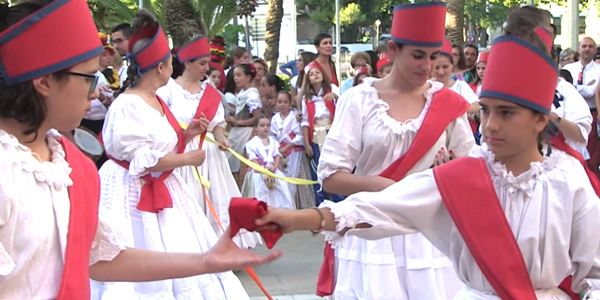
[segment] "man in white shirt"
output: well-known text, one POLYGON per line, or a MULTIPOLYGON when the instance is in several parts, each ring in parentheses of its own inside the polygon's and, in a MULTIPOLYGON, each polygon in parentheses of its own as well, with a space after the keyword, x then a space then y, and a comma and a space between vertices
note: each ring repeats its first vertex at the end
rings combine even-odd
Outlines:
MULTIPOLYGON (((127 23, 123 23, 114 27, 111 31, 111 42, 113 46, 122 57, 126 57, 129 52, 129 46, 128 41, 132 31, 131 25, 127 23)), ((121 83, 121 88, 127 77, 127 70, 129 65, 127 59, 124 59, 124 63, 119 70, 119 75, 121 83)))
POLYGON ((565 65, 564 68, 569 71, 573 79, 573 84, 586 101, 592 113, 593 119, 592 129, 588 141, 588 150, 590 154, 590 159, 588 162, 591 170, 600 175, 599 167, 600 163, 600 142, 597 131, 595 129, 597 126, 597 110, 598 105, 594 98, 594 92, 600 78, 600 64, 593 61, 594 56, 596 52, 596 43, 591 37, 584 37, 580 42, 578 52, 580 57, 579 61, 565 65))

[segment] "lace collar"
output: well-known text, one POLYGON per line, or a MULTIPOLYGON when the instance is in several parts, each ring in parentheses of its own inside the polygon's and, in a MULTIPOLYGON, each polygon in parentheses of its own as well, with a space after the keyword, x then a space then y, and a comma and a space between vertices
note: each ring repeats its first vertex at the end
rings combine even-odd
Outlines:
POLYGON ((0 149, 8 150, 7 157, 13 161, 13 166, 27 173, 31 173, 38 182, 48 184, 59 190, 72 185, 72 181, 69 176, 72 171, 65 159, 65 152, 59 140, 61 135, 55 130, 49 130, 46 136, 51 153, 51 161, 40 161, 35 153, 32 152, 30 148, 20 143, 16 137, 0 129, 0 149))
POLYGON ((386 127, 390 128, 391 132, 397 135, 403 135, 408 132, 415 132, 419 129, 432 102, 433 96, 434 94, 443 88, 443 84, 436 81, 428 81, 429 87, 423 94, 426 100, 424 107, 417 118, 407 120, 403 122, 400 122, 389 116, 388 112, 390 108, 387 102, 379 98, 377 91, 372 84, 382 79, 372 78, 365 78, 363 84, 356 86, 363 99, 372 99, 375 104, 375 109, 377 112, 377 117, 383 122, 386 127))

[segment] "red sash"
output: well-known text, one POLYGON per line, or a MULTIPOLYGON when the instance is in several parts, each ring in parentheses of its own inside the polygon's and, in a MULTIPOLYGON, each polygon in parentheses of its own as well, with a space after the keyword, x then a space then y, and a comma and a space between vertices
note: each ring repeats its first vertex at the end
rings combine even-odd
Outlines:
MULTIPOLYGON (((164 181, 171 174, 173 170, 169 170, 161 173, 160 177, 153 177, 150 173, 141 178, 144 180, 139 201, 137 209, 148 212, 157 213, 164 208, 172 208, 172 198, 164 181)), ((178 137, 177 148, 177 153, 183 153, 185 149, 185 140, 183 130, 180 126, 177 120, 164 102, 157 95, 157 98, 164 112, 169 123, 175 131, 178 137)), ((129 169, 130 162, 116 159, 108 156, 113 161, 125 169, 129 169)))
POLYGON ((434 94, 431 105, 419 130, 416 135, 414 140, 406 153, 395 161, 383 171, 380 175, 381 176, 398 181, 405 177, 406 175, 425 154, 426 152, 430 150, 450 123, 468 111, 470 106, 462 96, 444 87, 443 89, 434 94))
MULTIPOLYGON (((433 96, 432 103, 418 132, 408 151, 389 166, 379 175, 399 182, 415 165, 434 144, 439 138, 445 129, 455 120, 466 112, 470 106, 462 96, 444 87, 433 96)), ((317 290, 316 294, 320 296, 325 296, 333 294, 334 284, 333 276, 334 254, 330 244, 326 243, 324 251, 324 260, 321 267, 317 284, 317 290)))
POLYGON ((433 169, 435 180, 445 205, 449 213, 480 269, 501 299, 535 300, 536 296, 520 250, 497 197, 488 169, 483 159, 466 157, 451 161, 433 169))
POLYGON ((566 143, 563 135, 560 133, 551 139, 551 145, 556 148, 560 150, 565 152, 579 161, 583 167, 587 175, 594 190, 599 197, 600 195, 600 181, 597 176, 597 175, 592 172, 587 165, 582 155, 566 143))
MULTIPOLYGON (((205 84, 205 90, 201 98, 195 114, 193 118, 198 120, 203 112, 205 116, 209 121, 212 121, 218 110, 221 100, 221 95, 211 84, 205 84)), ((199 149, 201 149, 206 135, 205 131, 200 138, 199 145, 199 149)))
MULTIPOLYGON (((308 117, 307 115, 309 126, 309 141, 312 145, 313 139, 314 129, 315 107, 315 105, 311 98, 310 100, 306 101, 306 106, 308 117)), ((324 99, 326 107, 330 114, 331 123, 332 122, 333 122, 335 114, 335 104, 332 100, 328 99, 326 100, 324 99)))
POLYGON ((100 192, 100 182, 95 164, 67 139, 63 137, 60 140, 65 151, 67 161, 72 170, 70 176, 73 182, 72 186, 68 188, 70 207, 70 211, 64 267, 57 299, 61 300, 80 299, 90 299, 89 273, 90 251, 96 231, 98 218, 98 207, 100 192))

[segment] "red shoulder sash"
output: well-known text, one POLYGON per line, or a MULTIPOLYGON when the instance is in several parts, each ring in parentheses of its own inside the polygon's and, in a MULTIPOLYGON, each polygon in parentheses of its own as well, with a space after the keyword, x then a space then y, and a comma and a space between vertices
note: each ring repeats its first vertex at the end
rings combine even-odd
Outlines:
POLYGON ((433 169, 435 180, 445 205, 456 226, 483 274, 493 287, 498 295, 502 299, 536 300, 536 296, 520 250, 497 197, 488 169, 483 159, 464 157, 444 164, 433 169))
POLYGON ((594 190, 599 197, 600 195, 600 181, 596 175, 589 168, 582 155, 566 143, 564 136, 560 133, 551 139, 551 145, 556 148, 560 150, 565 152, 571 156, 577 159, 582 165, 587 175, 594 190))
MULTIPOLYGON (((315 110, 315 105, 311 98, 311 100, 306 100, 307 117, 309 125, 308 127, 309 131, 308 133, 309 135, 309 142, 312 143, 313 141, 314 126, 315 110)), ((328 109, 330 116, 331 122, 333 122, 335 115, 335 102, 330 99, 324 99, 325 104, 327 109, 328 109)))
POLYGON ((72 170, 70 176, 73 182, 72 186, 68 188, 70 208, 66 249, 64 267, 57 299, 61 300, 74 299, 90 299, 89 273, 90 251, 97 227, 98 217, 98 207, 100 192, 100 182, 95 164, 67 139, 62 137, 60 141, 65 151, 67 161, 72 170))
MULTIPOLYGON (((211 122, 215 116, 220 104, 221 100, 221 95, 211 84, 206 84, 204 92, 201 98, 195 114, 193 118, 196 119, 200 118, 201 114, 204 113, 205 117, 211 122)), ((199 143, 199 149, 201 149, 206 135, 206 132, 201 135, 199 143)))
POLYGON ((406 153, 395 161, 383 171, 380 175, 381 176, 398 181, 405 177, 406 175, 435 143, 447 127, 455 120, 466 112, 470 106, 464 98, 456 93, 444 87, 443 89, 434 94, 431 105, 420 128, 417 133, 414 140, 406 153))

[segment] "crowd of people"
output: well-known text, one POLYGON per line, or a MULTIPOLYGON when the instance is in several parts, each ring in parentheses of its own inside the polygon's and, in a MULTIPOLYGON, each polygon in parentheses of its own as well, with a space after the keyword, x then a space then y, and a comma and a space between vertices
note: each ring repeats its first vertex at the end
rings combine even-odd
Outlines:
POLYGON ((270 209, 255 221, 265 230, 324 232, 326 243, 316 294, 341 299, 575 299, 575 295, 600 300, 600 236, 595 230, 600 226, 600 135, 596 109, 600 104, 600 51, 591 37, 581 39, 578 50, 557 51, 553 44, 555 33, 548 13, 529 5, 509 12, 503 34, 487 50, 451 44, 445 37, 446 4, 439 2, 397 5, 394 10, 390 41, 374 50, 351 55, 352 76, 342 81, 333 62, 333 39, 325 32, 314 38, 315 52, 299 52, 296 62, 277 67, 237 46, 227 56, 224 39, 197 35, 170 50, 168 37, 153 14, 142 9, 131 22, 120 24, 107 33, 98 32, 84 0, 37 0, 0 8, 0 299, 250 299, 233 270, 272 261, 281 255, 277 250, 262 257, 248 250, 264 243, 259 233, 243 230, 230 237, 231 198, 257 199, 266 202, 270 209), (67 42, 51 38, 47 33, 59 27, 75 38, 67 42))

